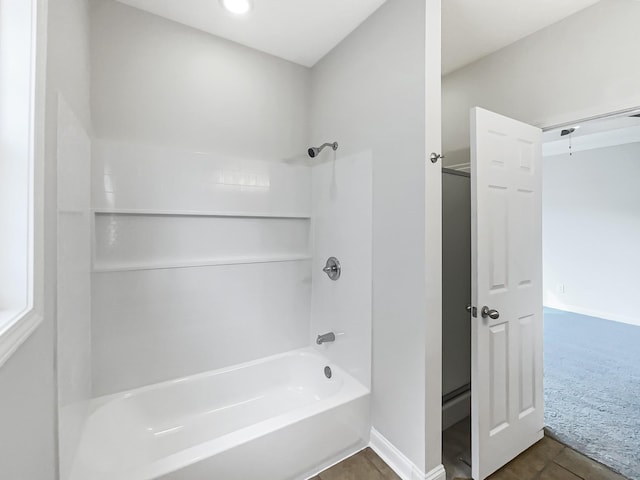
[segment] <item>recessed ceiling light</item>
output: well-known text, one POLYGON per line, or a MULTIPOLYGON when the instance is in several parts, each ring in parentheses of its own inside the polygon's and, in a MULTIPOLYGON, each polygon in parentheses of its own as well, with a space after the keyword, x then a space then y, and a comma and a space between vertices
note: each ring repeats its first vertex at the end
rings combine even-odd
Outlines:
POLYGON ((225 9, 231 13, 238 15, 242 15, 248 13, 251 9, 252 5, 250 0, 220 0, 222 5, 225 9))

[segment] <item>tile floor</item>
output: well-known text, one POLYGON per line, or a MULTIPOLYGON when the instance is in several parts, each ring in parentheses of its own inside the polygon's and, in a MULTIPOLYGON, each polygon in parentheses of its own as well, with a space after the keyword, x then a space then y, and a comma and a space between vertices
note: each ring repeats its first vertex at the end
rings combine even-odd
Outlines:
POLYGON ((367 448, 330 468, 309 480, 401 480, 380 458, 373 450, 367 448))
MULTIPOLYGON (((488 480, 625 480, 625 478, 548 436, 544 438, 491 476, 488 480)), ((443 463, 447 472, 447 480, 466 480, 471 478, 470 437, 470 419, 467 418, 446 430, 443 434, 443 463)))
MULTIPOLYGON (((490 477, 489 480, 625 480, 625 478, 549 437, 544 437, 542 440, 490 477)), ((401 480, 370 448, 366 449, 322 472, 310 480, 401 480)), ((470 478, 470 470, 466 464, 470 460, 465 450, 453 453, 469 443, 466 435, 468 421, 463 421, 447 430, 444 435, 443 459, 447 473, 447 480, 465 480, 470 478)))
POLYGON ((583 455, 549 437, 545 436, 542 440, 526 451, 500 470, 491 476, 488 480, 625 480, 625 478, 583 455))

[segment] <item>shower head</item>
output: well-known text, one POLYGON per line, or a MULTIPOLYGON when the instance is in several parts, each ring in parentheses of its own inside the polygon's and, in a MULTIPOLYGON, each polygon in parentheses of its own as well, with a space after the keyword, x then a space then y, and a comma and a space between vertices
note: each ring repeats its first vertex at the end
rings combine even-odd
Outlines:
POLYGON ((334 151, 338 149, 338 145, 337 141, 332 143, 325 143, 318 147, 312 147, 308 149, 308 155, 312 158, 316 157, 325 147, 330 146, 334 151))

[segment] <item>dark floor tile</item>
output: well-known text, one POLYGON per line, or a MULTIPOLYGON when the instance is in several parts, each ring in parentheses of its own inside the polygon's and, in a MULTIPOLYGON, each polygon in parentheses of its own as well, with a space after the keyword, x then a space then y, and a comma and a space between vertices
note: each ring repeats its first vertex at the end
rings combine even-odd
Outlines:
POLYGON ((443 452, 442 461, 446 471, 446 480, 467 479, 471 479, 471 474, 470 461, 463 461, 461 455, 459 454, 452 455, 447 452, 443 452))
POLYGON ((505 474, 510 474, 514 477, 520 480, 534 480, 539 473, 544 467, 544 465, 540 467, 535 466, 525 461, 520 460, 518 461, 514 460, 513 462, 507 465, 504 469, 505 474))
POLYGON ((457 480, 461 479, 466 480, 471 478, 471 470, 469 466, 471 462, 471 437, 470 418, 467 418, 453 425, 443 432, 443 441, 442 460, 447 474, 446 476, 447 480, 457 480))
POLYGON ((386 480, 382 473, 376 468, 372 462, 368 460, 365 452, 360 452, 324 471, 319 474, 320 480, 386 480))
POLYGON ((401 480, 399 476, 370 448, 368 446, 363 452, 366 457, 376 468, 383 476, 384 480, 401 480))
MULTIPOLYGON (((603 466, 574 451, 549 437, 546 437, 507 465, 489 477, 488 480, 626 480, 622 477, 603 466)), ((372 449, 367 448, 362 451, 325 471, 309 480, 401 480, 372 449)), ((469 477, 447 470, 447 478, 455 480, 465 480, 469 477)))
POLYGON ((604 466, 573 450, 567 447, 554 461, 559 465, 581 477, 585 480, 624 480, 624 477, 613 472, 604 466))
POLYGON ((443 432, 443 444, 444 448, 455 454, 458 454, 471 449, 471 431, 470 418, 466 418, 452 426, 443 432))
POLYGON ((574 474, 553 462, 548 465, 543 470, 537 480, 582 480, 580 477, 574 474))
POLYGON ((532 480, 554 459, 564 450, 565 446, 554 440, 544 436, 543 439, 524 452, 506 466, 505 470, 517 477, 520 480, 532 480))
POLYGON ((505 468, 503 468, 492 474, 489 478, 488 476, 488 480, 522 480, 516 476, 505 468))

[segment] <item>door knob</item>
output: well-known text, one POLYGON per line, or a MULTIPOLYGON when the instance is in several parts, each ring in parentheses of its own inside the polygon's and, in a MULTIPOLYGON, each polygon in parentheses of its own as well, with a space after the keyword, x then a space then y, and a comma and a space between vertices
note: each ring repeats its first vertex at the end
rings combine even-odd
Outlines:
POLYGON ((486 318, 488 317, 492 319, 498 319, 500 315, 498 311, 494 309, 489 309, 489 307, 485 306, 481 309, 481 314, 482 318, 486 318))

